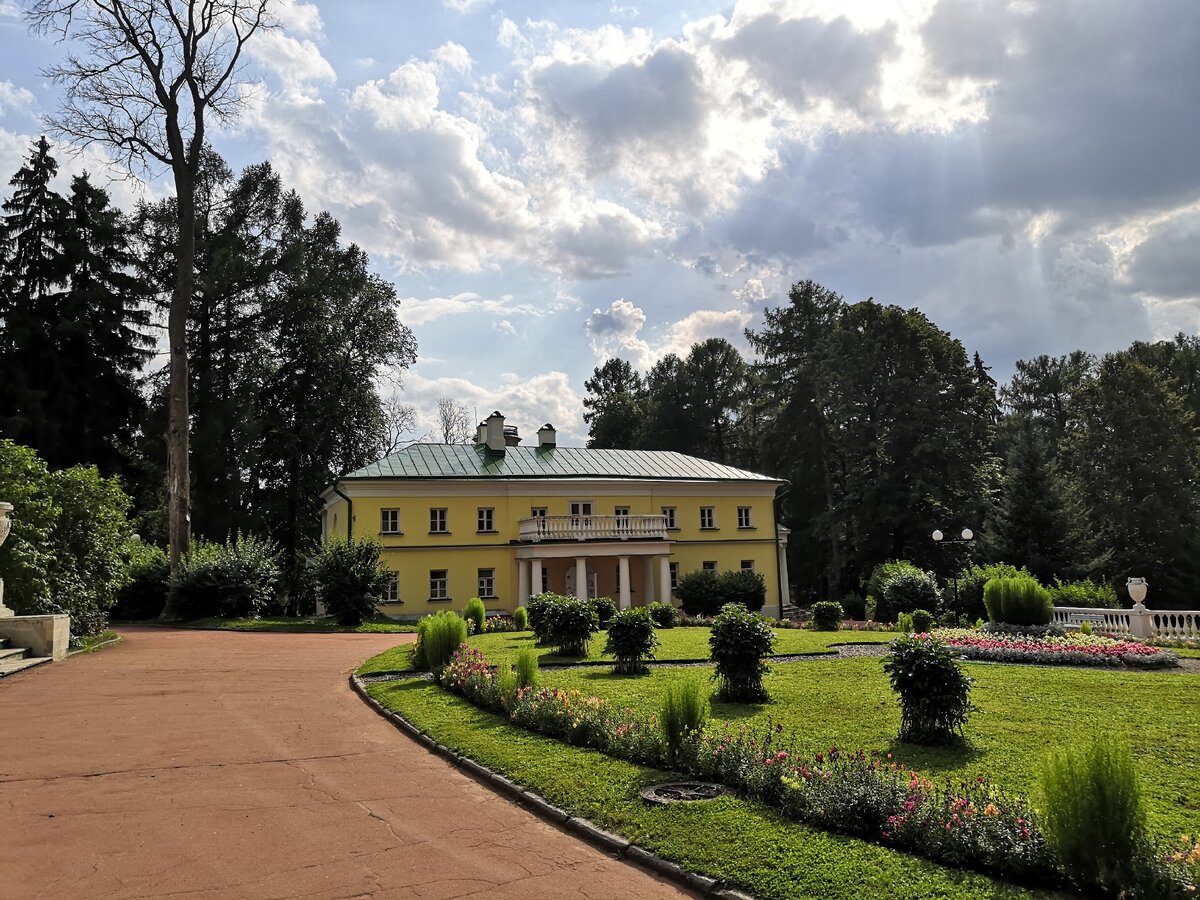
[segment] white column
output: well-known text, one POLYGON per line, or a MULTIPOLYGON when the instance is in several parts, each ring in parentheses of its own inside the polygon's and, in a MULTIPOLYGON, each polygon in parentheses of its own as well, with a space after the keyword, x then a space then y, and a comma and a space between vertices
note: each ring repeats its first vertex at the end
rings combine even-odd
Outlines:
POLYGON ((660 569, 660 585, 659 596, 660 602, 668 603, 672 602, 671 582, 670 569, 670 560, 669 556, 659 557, 660 569))
POLYGON ((543 581, 542 560, 538 559, 533 559, 530 561, 531 573, 532 594, 541 594, 543 581))
POLYGON ((789 531, 781 528, 777 541, 777 550, 779 577, 779 592, 780 590, 778 609, 776 613, 776 618, 781 618, 783 614, 783 607, 790 602, 790 583, 788 575, 787 552, 788 535, 789 531))
POLYGON ((643 579, 644 589, 644 604, 648 606, 651 603, 655 601, 654 578, 654 558, 647 555, 644 559, 644 575, 643 579))
POLYGON ((530 594, 529 565, 525 560, 517 559, 518 571, 518 604, 523 605, 528 601, 530 594))
POLYGON ((630 583, 629 556, 619 556, 618 583, 618 607, 623 610, 627 609, 631 606, 630 583))
POLYGON ((586 558, 576 558, 576 595, 579 599, 588 600, 587 591, 588 586, 587 581, 586 558))

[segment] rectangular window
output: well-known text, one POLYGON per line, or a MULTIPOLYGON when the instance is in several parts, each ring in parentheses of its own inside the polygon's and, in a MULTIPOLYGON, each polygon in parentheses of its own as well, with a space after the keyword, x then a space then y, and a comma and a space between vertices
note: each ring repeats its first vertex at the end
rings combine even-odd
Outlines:
POLYGON ((703 570, 708 571, 716 571, 717 567, 716 561, 703 561, 702 566, 703 570))
POLYGON ((702 530, 713 530, 716 528, 715 523, 715 507, 700 507, 700 526, 702 530))
POLYGON ((402 602, 400 598, 398 573, 394 572, 390 574, 390 579, 384 590, 383 601, 387 603, 397 603, 402 602))
POLYGON ((669 562, 670 586, 673 592, 678 587, 679 575, 679 562, 669 562))
POLYGON ((751 507, 747 506, 740 506, 737 509, 738 529, 753 528, 751 512, 751 507))
POLYGON ((448 533, 448 517, 446 508, 430 508, 430 533, 448 533))
POLYGON ((666 520, 666 528, 669 530, 677 529, 676 516, 676 507, 662 507, 662 514, 666 520))
POLYGON ((429 599, 432 601, 445 601, 449 599, 448 592, 448 575, 447 570, 430 570, 430 595, 429 599))
POLYGON ((616 528, 620 531, 628 531, 630 527, 630 507, 626 506, 617 506, 613 509, 616 521, 616 528))
POLYGON ((478 508, 478 522, 477 531, 483 533, 491 533, 495 531, 494 522, 494 508, 478 508))
POLYGON ((741 571, 755 571, 755 565, 754 560, 750 559, 748 560, 741 560, 741 571))
POLYGON ((547 507, 531 507, 531 517, 545 519, 547 515, 547 507))
POLYGON ((573 527, 591 527, 590 518, 593 512, 593 505, 591 501, 571 501, 569 505, 570 513, 572 518, 571 523, 573 527))
POLYGON ((381 509, 380 534, 400 534, 399 516, 400 512, 399 509, 381 509))
POLYGON ((478 587, 477 596, 480 598, 495 598, 495 568, 480 568, 478 571, 478 587))

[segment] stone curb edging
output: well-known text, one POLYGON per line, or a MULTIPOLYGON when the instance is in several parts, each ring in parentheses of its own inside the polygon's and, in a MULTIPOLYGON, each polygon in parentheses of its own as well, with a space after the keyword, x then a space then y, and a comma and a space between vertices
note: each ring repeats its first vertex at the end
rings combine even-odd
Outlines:
POLYGON ((520 804, 544 820, 591 844, 604 852, 673 882, 702 896, 726 900, 753 900, 752 895, 737 889, 721 880, 690 871, 620 836, 609 833, 585 818, 574 816, 532 791, 527 790, 504 776, 438 743, 398 713, 389 710, 369 695, 363 682, 357 674, 350 674, 350 686, 365 703, 399 730, 432 752, 446 759, 494 791, 520 804))
POLYGON ((67 658, 93 653, 119 643, 123 640, 120 634, 115 636, 93 647, 86 649, 82 648, 68 652, 67 658))

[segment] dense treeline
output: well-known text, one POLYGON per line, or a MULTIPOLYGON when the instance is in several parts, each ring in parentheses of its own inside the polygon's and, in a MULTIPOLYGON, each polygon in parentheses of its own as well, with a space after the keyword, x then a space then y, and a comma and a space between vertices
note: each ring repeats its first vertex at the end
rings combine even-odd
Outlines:
MULTIPOLYGON (((343 243, 338 223, 326 213, 312 216, 266 163, 236 174, 212 151, 205 151, 196 194, 194 287, 188 317, 192 446, 192 532, 199 538, 222 542, 241 532, 269 537, 280 546, 287 586, 296 585, 303 556, 317 539, 319 492, 339 474, 375 460, 389 442, 388 408, 375 387, 384 369, 411 365, 416 341, 400 320, 394 287, 374 274, 363 250, 343 243)), ((174 281, 177 217, 173 198, 122 212, 86 174, 73 179, 68 197, 55 191, 57 165, 44 138, 12 179, 0 222, 0 437, 31 448, 54 469, 94 464, 101 476, 115 476, 134 500, 132 515, 143 542, 166 543, 166 376, 163 319, 174 281)), ((10 587, 10 600, 20 601, 20 588, 10 587)))
POLYGON ((865 591, 872 569, 888 559, 908 559, 944 575, 973 560, 1022 564, 1042 580, 1094 577, 1122 586, 1128 574, 1149 577, 1156 606, 1194 607, 1200 594, 1200 445, 1194 423, 1200 411, 1200 337, 1179 335, 1173 342, 1139 344, 1100 359, 1083 352, 1018 362, 1012 381, 998 389, 983 361, 919 312, 868 301, 852 303, 812 281, 795 284, 782 308, 766 310, 762 330, 746 332, 757 358, 748 362, 726 341, 715 338, 694 346, 686 359, 668 355, 644 376, 623 359, 608 360, 586 381, 590 446, 675 450, 772 474, 789 481, 778 502, 781 522, 792 529, 790 573, 801 603, 865 591), (970 526, 979 537, 971 546, 938 546, 929 537, 935 527, 953 533, 970 526))

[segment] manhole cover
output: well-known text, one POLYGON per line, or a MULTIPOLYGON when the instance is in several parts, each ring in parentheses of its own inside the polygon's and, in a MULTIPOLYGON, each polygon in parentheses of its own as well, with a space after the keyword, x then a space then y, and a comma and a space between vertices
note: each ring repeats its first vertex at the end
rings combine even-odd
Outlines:
POLYGON ((690 802, 715 799, 728 793, 727 789, 722 785, 714 783, 687 781, 650 786, 642 790, 641 794, 644 799, 652 803, 666 805, 682 802, 690 802))

